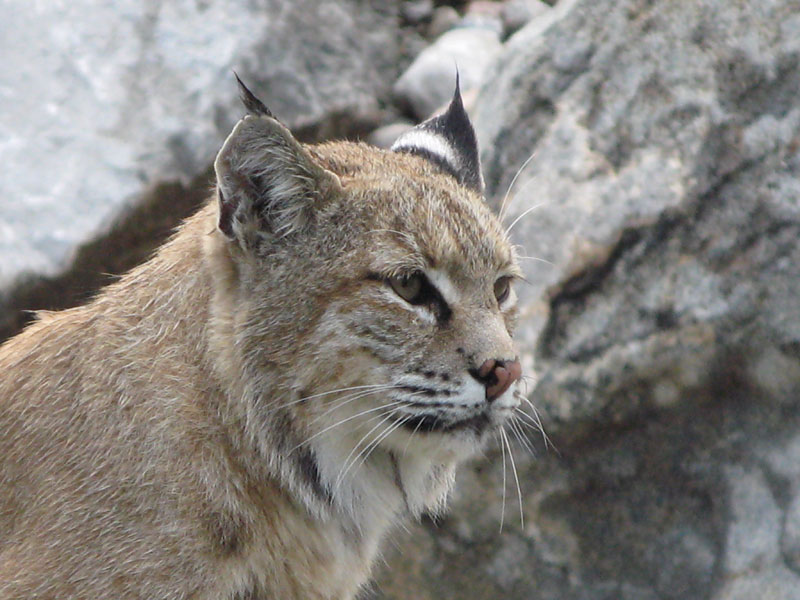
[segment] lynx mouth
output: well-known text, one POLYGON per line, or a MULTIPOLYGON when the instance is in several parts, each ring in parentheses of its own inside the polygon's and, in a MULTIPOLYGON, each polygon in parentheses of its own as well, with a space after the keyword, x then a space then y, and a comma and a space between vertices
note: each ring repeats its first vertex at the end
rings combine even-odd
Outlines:
POLYGON ((444 419, 438 415, 430 414, 415 415, 410 417, 403 417, 396 420, 402 421, 402 427, 416 433, 452 433, 458 431, 470 430, 477 435, 481 435, 489 428, 494 425, 493 421, 488 414, 484 412, 467 418, 456 421, 448 420, 444 419))

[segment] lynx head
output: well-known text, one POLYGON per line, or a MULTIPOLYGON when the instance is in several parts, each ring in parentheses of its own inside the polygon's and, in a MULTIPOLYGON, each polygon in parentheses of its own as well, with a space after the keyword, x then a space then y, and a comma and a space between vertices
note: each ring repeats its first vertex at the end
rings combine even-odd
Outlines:
POLYGON ((347 141, 303 146, 243 87, 242 92, 250 114, 238 123, 217 157, 218 230, 229 264, 223 285, 228 307, 216 319, 230 329, 232 370, 249 400, 246 417, 273 446, 303 456, 301 468, 314 471, 311 485, 329 489, 345 469, 365 468, 364 456, 420 457, 436 465, 455 462, 475 451, 492 430, 503 425, 518 404, 516 390, 521 370, 511 338, 516 312, 513 282, 521 274, 506 234, 484 201, 475 135, 462 105, 458 89, 447 111, 404 134, 389 151, 347 141))

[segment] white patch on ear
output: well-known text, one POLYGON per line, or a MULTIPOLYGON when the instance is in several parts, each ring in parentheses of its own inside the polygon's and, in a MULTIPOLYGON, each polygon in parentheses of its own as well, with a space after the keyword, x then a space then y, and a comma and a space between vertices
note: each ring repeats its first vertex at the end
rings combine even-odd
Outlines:
POLYGON ((390 149, 393 151, 407 151, 413 153, 416 151, 429 153, 440 159, 450 167, 450 169, 457 173, 460 171, 461 163, 456 152, 448 142, 445 137, 436 133, 422 129, 412 129, 401 136, 390 149))

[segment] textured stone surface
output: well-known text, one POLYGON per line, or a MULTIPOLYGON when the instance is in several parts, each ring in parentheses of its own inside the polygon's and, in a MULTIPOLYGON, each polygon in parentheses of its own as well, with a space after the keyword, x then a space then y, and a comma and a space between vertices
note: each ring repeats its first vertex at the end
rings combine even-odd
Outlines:
POLYGON ((276 114, 295 128, 327 125, 345 114, 352 123, 377 121, 378 98, 384 96, 404 63, 397 20, 398 2, 337 2, 265 0, 261 2, 82 0, 57 4, 13 0, 5 6, 0 51, 6 59, 0 72, 0 160, 0 297, 20 272, 55 273, 79 245, 135 199, 154 181, 191 179, 205 169, 240 113, 232 72, 234 68, 261 95, 276 114))
POLYGON ((550 11, 550 7, 540 0, 508 0, 502 4, 502 19, 504 30, 506 34, 513 34, 535 18, 542 17, 550 11))
POLYGON ((458 12, 452 6, 440 6, 435 9, 426 34, 433 39, 437 38, 444 33, 455 26, 461 18, 458 12))
POLYGON ((371 144, 381 148, 389 149, 399 136, 412 128, 414 124, 407 122, 396 122, 378 128, 372 132, 367 136, 366 141, 371 144))
POLYGON ((584 600, 653 599, 797 599, 800 577, 787 543, 793 527, 786 504, 794 493, 786 486, 798 476, 781 471, 770 462, 797 463, 800 410, 781 410, 734 387, 723 386, 690 410, 653 415, 618 429, 604 428, 582 437, 579 442, 559 443, 560 453, 541 454, 537 461, 517 452, 516 465, 520 472, 525 524, 521 528, 515 486, 511 473, 507 474, 504 532, 498 533, 502 510, 502 470, 499 456, 460 473, 459 490, 449 515, 437 525, 426 523, 397 539, 399 550, 390 554, 391 575, 385 573, 374 598, 406 598, 412 589, 416 599, 437 599, 584 600))
POLYGON ((470 90, 480 85, 484 78, 485 71, 500 49, 500 31, 482 26, 468 26, 447 31, 430 46, 421 52, 395 84, 394 91, 400 101, 408 104, 419 120, 425 119, 447 103, 452 98, 457 67, 459 73, 462 90, 470 90))
MULTIPOLYGON (((541 379, 535 396, 551 418, 551 426, 609 423, 691 398, 687 390, 707 387, 732 352, 748 371, 766 368, 761 356, 774 350, 778 360, 795 364, 800 346, 800 328, 796 300, 800 291, 800 216, 797 151, 800 110, 795 91, 799 86, 800 17, 794 3, 720 5, 712 1, 660 6, 633 2, 558 3, 549 28, 536 21, 508 41, 495 77, 485 84, 475 110, 489 193, 499 205, 516 171, 532 156, 512 188, 505 210, 507 223, 533 208, 512 230, 525 254, 551 262, 526 261, 524 346, 537 354, 541 379)), ((753 382, 769 386, 770 374, 753 382)))
POLYGON ((525 365, 536 365, 538 380, 529 393, 560 452, 541 451, 537 460, 516 451, 525 524, 519 527, 516 485, 506 456, 505 524, 501 535, 503 461, 496 447, 485 461, 461 472, 453 510, 438 526, 426 522, 397 544, 406 579, 384 576, 376 598, 433 598, 719 600, 800 598, 800 201, 800 99, 800 15, 797 2, 650 2, 635 0, 562 0, 508 40, 481 90, 474 112, 490 199, 498 208, 518 171, 504 207, 505 221, 520 246, 528 285, 521 287, 522 311, 519 337, 525 365))
MULTIPOLYGON (((507 41, 488 73, 474 107, 490 201, 500 207, 522 254, 528 285, 519 287, 523 311, 518 336, 526 369, 539 375, 528 389, 558 450, 547 449, 535 432, 528 431, 538 455, 534 459, 511 437, 521 499, 508 454, 504 460, 495 444, 486 459, 461 470, 452 509, 439 523, 424 521, 393 537, 371 599, 667 600, 799 600, 800 596, 800 104, 800 6, 794 1, 559 0, 507 41)), ((0 70, 0 155, 6 167, 0 178, 0 274, 21 266, 50 270, 81 236, 118 207, 158 180, 191 177, 191 183, 156 186, 159 203, 137 202, 134 222, 154 223, 166 234, 164 206, 187 212, 206 189, 202 171, 237 111, 229 68, 242 72, 290 124, 367 121, 401 67, 392 62, 420 40, 402 39, 394 24, 396 9, 380 3, 291 3, 282 12, 246 3, 125 3, 47 7, 15 1, 0 47, 20 58, 0 70)), ((121 255, 146 256, 148 246, 129 230, 97 242, 111 263, 86 261, 79 270, 117 272, 121 255)), ((81 287, 75 273, 50 289, 50 294, 81 287)), ((437 106, 450 97, 452 79, 443 78, 437 106)))

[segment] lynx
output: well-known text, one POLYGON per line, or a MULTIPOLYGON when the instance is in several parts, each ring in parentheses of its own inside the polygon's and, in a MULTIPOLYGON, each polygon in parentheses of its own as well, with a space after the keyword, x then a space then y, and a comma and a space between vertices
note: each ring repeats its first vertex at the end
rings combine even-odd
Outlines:
POLYGON ((520 274, 511 244, 484 201, 476 140, 457 89, 448 110, 402 135, 390 151, 348 141, 302 145, 242 83, 241 92, 248 114, 237 124, 215 158, 215 194, 149 261, 128 273, 83 307, 40 315, 36 322, 0 348, 0 597, 4 599, 351 599, 365 586, 387 531, 407 519, 444 510, 457 465, 480 450, 489 436, 507 423, 520 401, 521 368, 511 338, 516 312, 512 283, 520 274))

